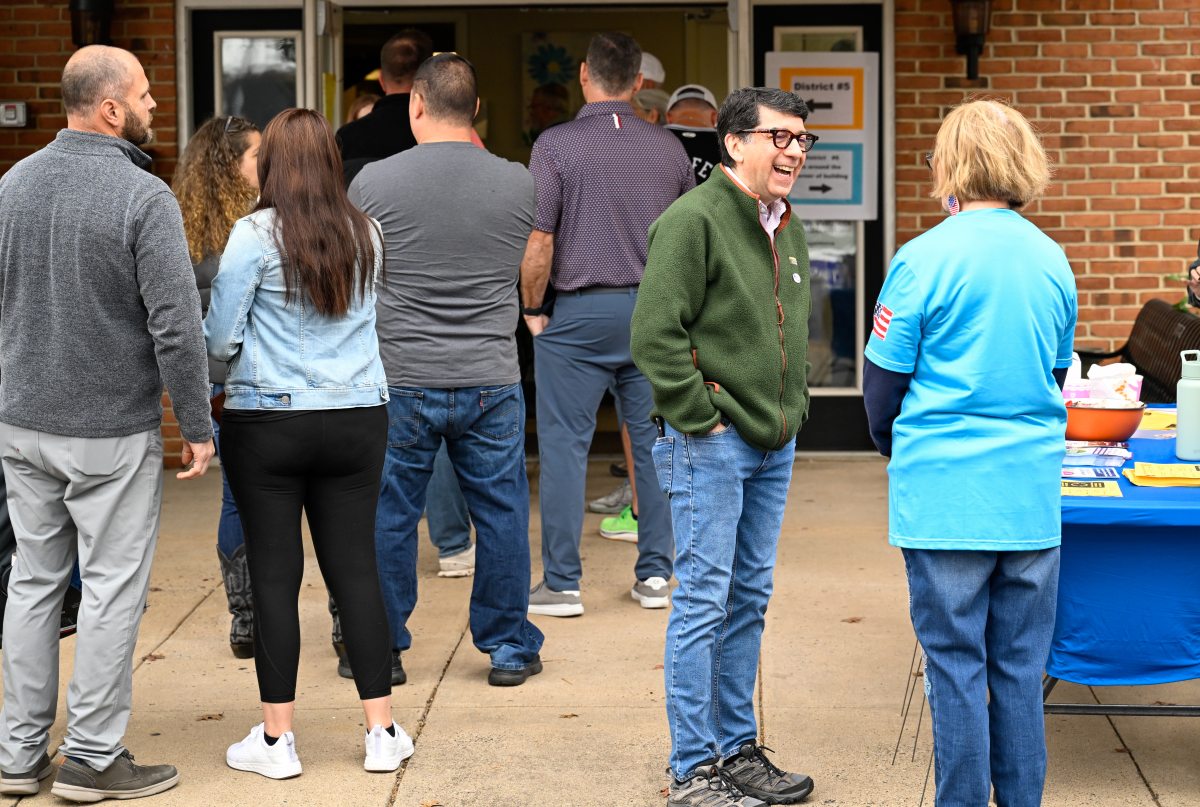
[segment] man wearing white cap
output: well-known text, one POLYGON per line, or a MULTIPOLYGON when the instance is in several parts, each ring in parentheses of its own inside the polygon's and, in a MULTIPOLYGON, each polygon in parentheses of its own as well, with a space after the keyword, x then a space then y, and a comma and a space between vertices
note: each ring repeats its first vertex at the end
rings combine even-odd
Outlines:
POLYGON ((667 101, 667 128, 679 138, 685 149, 691 162, 697 185, 706 180, 715 166, 721 164, 721 150, 716 128, 717 114, 717 105, 715 97, 711 91, 699 84, 688 84, 677 88, 667 101))
POLYGON ((641 89, 654 89, 661 88, 665 81, 665 70, 660 60, 651 53, 643 52, 640 71, 643 77, 641 89))

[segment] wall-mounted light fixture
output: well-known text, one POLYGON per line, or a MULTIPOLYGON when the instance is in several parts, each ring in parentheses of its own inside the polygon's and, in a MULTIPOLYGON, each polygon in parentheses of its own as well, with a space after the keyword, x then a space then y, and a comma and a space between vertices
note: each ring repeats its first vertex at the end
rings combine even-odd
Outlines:
POLYGON ((111 44, 110 31, 114 10, 114 0, 69 0, 72 41, 78 47, 95 44, 111 44))
POLYGON ((978 80, 978 60, 990 28, 991 0, 950 0, 953 14, 953 21, 958 53, 967 57, 967 80, 978 80))

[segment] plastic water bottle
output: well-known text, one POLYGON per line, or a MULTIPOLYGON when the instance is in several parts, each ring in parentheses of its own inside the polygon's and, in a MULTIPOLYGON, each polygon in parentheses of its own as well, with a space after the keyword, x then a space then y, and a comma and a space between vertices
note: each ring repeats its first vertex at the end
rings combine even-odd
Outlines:
POLYGON ((1187 350, 1181 352, 1182 364, 1182 376, 1177 385, 1177 435, 1176 454, 1178 459, 1186 461, 1200 461, 1200 350, 1187 350))

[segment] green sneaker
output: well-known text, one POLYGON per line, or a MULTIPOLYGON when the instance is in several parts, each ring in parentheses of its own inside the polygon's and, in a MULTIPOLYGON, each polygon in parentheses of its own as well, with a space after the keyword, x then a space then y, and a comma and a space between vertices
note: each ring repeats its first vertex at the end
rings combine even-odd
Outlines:
POLYGON ((631 506, 626 506, 618 515, 605 518, 601 521, 600 532, 601 536, 613 540, 637 543, 638 537, 638 522, 633 515, 631 506))

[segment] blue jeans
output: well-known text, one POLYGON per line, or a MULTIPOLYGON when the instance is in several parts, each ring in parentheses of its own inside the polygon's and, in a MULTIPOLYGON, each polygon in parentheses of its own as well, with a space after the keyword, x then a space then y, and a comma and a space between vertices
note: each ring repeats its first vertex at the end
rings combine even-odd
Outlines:
POLYGON ((542 645, 543 635, 527 618, 530 571, 528 531, 529 494, 524 451, 525 410, 520 384, 503 386, 448 389, 390 387, 388 439, 376 522, 376 551, 383 593, 395 649, 408 650, 412 637, 406 626, 417 600, 417 524, 426 505, 426 493, 438 449, 444 442, 477 532, 476 559, 469 618, 475 647, 491 656, 492 667, 517 670, 531 661, 542 645))
POLYGON ((909 584, 911 619, 927 658, 925 677, 934 737, 936 807, 979 807, 987 804, 992 786, 1000 807, 1035 807, 1040 806, 1046 770, 1042 678, 1051 643, 1055 619, 1059 564, 1059 548, 1038 551, 1004 552, 903 549, 909 584))
POLYGON ((469 549, 471 544, 471 523, 466 501, 462 493, 444 443, 438 450, 427 492, 426 512, 431 542, 437 548, 439 557, 443 558, 461 553, 469 549))
MULTIPOLYGON (((223 464, 221 468, 222 486, 222 505, 218 523, 217 541, 219 551, 227 558, 231 557, 235 551, 245 543, 241 520, 229 485, 223 464)), ((220 456, 220 424, 213 419, 214 440, 218 456, 220 456)), ((213 384, 211 394, 215 396, 224 390, 224 384, 213 384)))
POLYGON ((652 450, 659 483, 669 498, 675 533, 675 575, 679 584, 674 593, 667 632, 664 667, 671 746, 670 768, 678 780, 688 778, 699 765, 734 755, 741 744, 757 740, 753 695, 765 615, 772 590, 776 552, 794 461, 794 440, 779 450, 767 451, 748 445, 731 425, 711 436, 684 435, 667 425, 665 437, 658 438, 652 450))
MULTIPOLYGON (((596 426, 596 413, 605 391, 615 384, 615 395, 630 435, 636 480, 653 478, 651 451, 657 431, 650 419, 652 400, 650 384, 634 364, 630 352, 630 322, 637 292, 636 287, 559 293, 549 326, 534 339, 537 392, 537 424, 540 466, 540 502, 544 580, 553 591, 578 590, 582 572, 579 548, 583 526, 588 453, 596 426)), ((670 579, 672 550, 671 511, 662 492, 650 487, 639 491, 638 558, 634 571, 640 581, 654 576, 670 579)))

